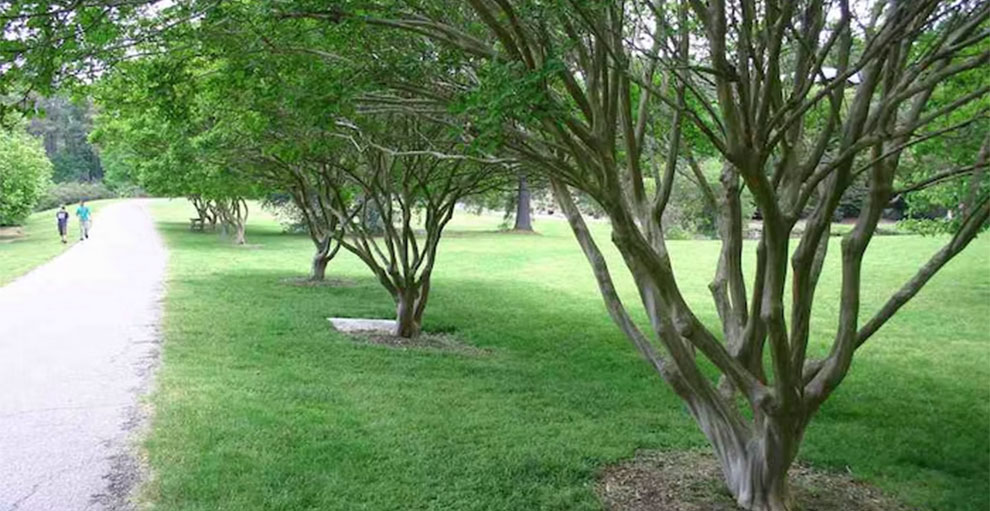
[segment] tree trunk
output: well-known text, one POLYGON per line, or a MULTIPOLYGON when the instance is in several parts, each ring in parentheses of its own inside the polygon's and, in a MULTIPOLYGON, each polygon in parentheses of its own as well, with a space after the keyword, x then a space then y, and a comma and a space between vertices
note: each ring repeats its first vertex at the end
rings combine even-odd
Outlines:
POLYGON ((713 446, 721 467, 727 487, 740 508, 750 511, 791 511, 791 503, 787 473, 793 461, 800 439, 798 434, 788 433, 771 419, 765 419, 768 426, 757 432, 743 433, 723 419, 713 416, 706 420, 699 418, 698 423, 713 446))
POLYGON ((198 217, 201 222, 205 225, 208 217, 207 203, 199 197, 195 196, 190 196, 188 199, 194 207, 197 212, 198 217))
POLYGON ((518 191, 514 230, 529 231, 533 231, 531 213, 531 195, 528 186, 527 177, 523 174, 519 174, 518 191))
POLYGON ((422 309, 419 305, 418 292, 406 290, 400 293, 397 302, 396 326, 395 335, 399 337, 408 338, 412 338, 418 336, 421 330, 422 309))
POLYGON ((229 204, 221 201, 220 211, 221 221, 224 228, 223 235, 226 235, 226 229, 228 225, 234 230, 235 239, 235 243, 239 245, 244 245, 246 241, 245 236, 245 232, 248 215, 248 208, 245 200, 237 198, 230 200, 229 204))
POLYGON ((219 213, 215 206, 207 206, 209 225, 211 231, 215 231, 220 217, 219 213))
POLYGON ((317 250, 313 258, 312 265, 312 271, 310 277, 310 281, 321 281, 325 280, 325 273, 328 263, 333 259, 340 248, 339 240, 335 238, 333 234, 327 234, 317 245, 317 250))
POLYGON ((749 452, 734 468, 727 470, 723 467, 728 485, 738 505, 743 509, 750 511, 788 511, 792 510, 788 486, 786 468, 781 471, 781 465, 767 458, 777 454, 767 451, 749 452))
POLYGON ((241 220, 238 220, 235 227, 236 231, 235 243, 239 245, 244 245, 246 241, 245 236, 245 222, 241 220))
POLYGON ((318 251, 314 257, 312 263, 312 271, 310 276, 310 280, 315 282, 320 281, 324 281, 326 269, 330 260, 326 252, 322 251, 318 251))

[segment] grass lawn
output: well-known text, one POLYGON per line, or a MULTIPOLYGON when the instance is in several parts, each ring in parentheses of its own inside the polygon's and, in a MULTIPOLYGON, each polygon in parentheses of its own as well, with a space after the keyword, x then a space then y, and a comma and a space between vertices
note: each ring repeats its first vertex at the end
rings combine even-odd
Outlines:
MULTIPOLYGON (((305 275, 313 247, 307 237, 285 234, 254 207, 246 248, 187 230, 191 208, 182 201, 156 203, 154 211, 171 253, 164 331, 163 363, 152 399, 156 411, 146 448, 154 475, 143 494, 150 508, 158 510, 599 510, 594 479, 603 466, 632 456, 637 449, 703 448, 706 443, 678 400, 638 356, 609 320, 583 257, 563 222, 537 220, 539 236, 492 233, 498 218, 459 216, 442 245, 424 329, 451 332, 492 353, 482 357, 427 350, 399 350, 355 343, 327 328, 326 316, 392 317, 392 301, 355 257, 342 255, 329 266, 328 277, 351 280, 351 287, 295 287, 282 280, 305 275)), ((827 470, 848 471, 917 507, 945 510, 987 510, 990 458, 990 238, 976 240, 859 353, 849 377, 810 426, 799 458, 827 470)), ((936 249, 941 240, 909 236, 877 238, 866 260, 864 310, 872 311, 936 249)), ((701 318, 715 325, 707 287, 717 258, 717 242, 673 241, 669 246, 688 301, 705 307, 701 318)), ((812 330, 820 340, 830 337, 837 312, 838 246, 834 247, 824 273, 812 330)), ((628 278, 618 280, 628 304, 636 301, 628 278)), ((607 247, 606 224, 595 224, 602 245, 607 247)), ((617 255, 609 248, 614 268, 619 268, 617 255)))
MULTIPOLYGON (((48 210, 32 214, 23 226, 24 236, 10 240, 0 240, 0 286, 4 285, 60 254, 78 241, 78 221, 74 215, 77 204, 66 206, 70 214, 68 243, 64 245, 60 242, 56 226, 55 209, 48 210)), ((91 201, 87 203, 93 211, 93 222, 99 222, 98 213, 100 208, 115 201, 115 199, 91 201)))

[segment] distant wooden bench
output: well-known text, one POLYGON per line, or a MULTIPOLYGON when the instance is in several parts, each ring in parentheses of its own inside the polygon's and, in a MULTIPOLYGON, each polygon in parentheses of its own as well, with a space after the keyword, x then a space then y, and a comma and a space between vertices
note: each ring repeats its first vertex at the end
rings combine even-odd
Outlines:
POLYGON ((201 218, 190 218, 190 231, 204 231, 204 220, 201 218))

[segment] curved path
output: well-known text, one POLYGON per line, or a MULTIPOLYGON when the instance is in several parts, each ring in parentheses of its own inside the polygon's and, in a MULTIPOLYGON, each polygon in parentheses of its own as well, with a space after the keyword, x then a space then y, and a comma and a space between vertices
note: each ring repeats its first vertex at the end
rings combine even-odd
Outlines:
MULTIPOLYGON (((130 434, 141 422, 140 396, 146 388, 158 354, 157 330, 167 253, 142 200, 133 200, 106 206, 95 216, 90 239, 79 243, 55 259, 0 289, 0 511, 123 509, 138 472, 130 434)), ((73 219, 70 234, 77 228, 73 219)))

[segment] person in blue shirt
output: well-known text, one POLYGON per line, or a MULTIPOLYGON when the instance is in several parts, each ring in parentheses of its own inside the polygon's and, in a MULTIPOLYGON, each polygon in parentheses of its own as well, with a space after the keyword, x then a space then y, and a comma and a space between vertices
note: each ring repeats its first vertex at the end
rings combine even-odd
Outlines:
POLYGON ((89 239, 89 232, 91 224, 91 210, 86 205, 86 201, 82 200, 76 211, 76 216, 78 217, 80 225, 80 240, 89 239))
POLYGON ((65 205, 62 205, 56 214, 57 224, 58 230, 63 244, 67 243, 67 226, 69 218, 69 214, 66 210, 65 205))

